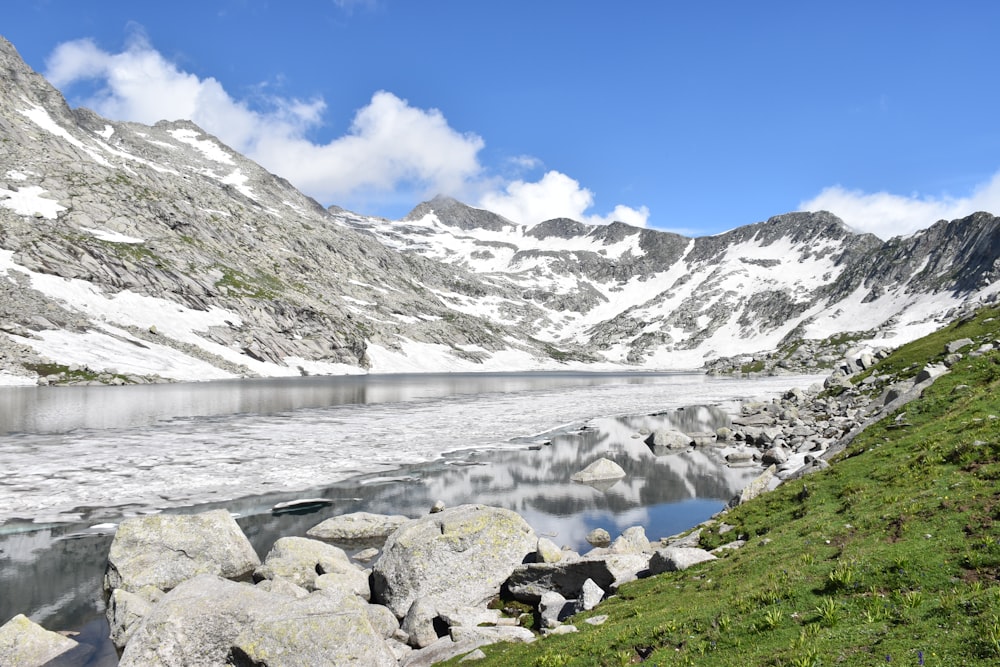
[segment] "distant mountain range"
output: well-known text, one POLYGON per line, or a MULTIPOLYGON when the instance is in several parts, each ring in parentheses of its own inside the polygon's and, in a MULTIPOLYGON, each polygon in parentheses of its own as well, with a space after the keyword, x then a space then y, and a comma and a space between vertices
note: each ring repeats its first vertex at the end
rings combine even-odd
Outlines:
POLYGON ((1000 219, 984 212, 887 241, 854 232, 829 212, 790 213, 714 236, 695 238, 622 224, 591 226, 564 218, 526 226, 442 196, 421 204, 402 220, 390 221, 322 206, 186 120, 145 125, 107 120, 86 109, 69 109, 59 92, 23 62, 12 45, 0 38, 0 279, 0 384, 91 381, 111 383, 336 373, 561 369, 693 369, 722 356, 737 358, 805 339, 893 346, 934 329, 958 309, 994 299, 1000 287, 1000 219))

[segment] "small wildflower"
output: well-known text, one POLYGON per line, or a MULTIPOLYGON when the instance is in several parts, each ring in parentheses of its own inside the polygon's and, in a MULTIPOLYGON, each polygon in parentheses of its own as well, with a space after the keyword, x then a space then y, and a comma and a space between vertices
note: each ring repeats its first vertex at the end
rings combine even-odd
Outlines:
POLYGON ((918 665, 922 666, 925 664, 924 660, 924 656, 922 650, 918 650, 918 665))

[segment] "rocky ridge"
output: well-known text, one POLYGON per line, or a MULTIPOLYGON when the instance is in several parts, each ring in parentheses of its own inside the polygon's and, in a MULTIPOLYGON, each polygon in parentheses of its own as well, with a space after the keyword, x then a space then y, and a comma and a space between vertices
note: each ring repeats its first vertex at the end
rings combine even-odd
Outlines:
MULTIPOLYGON (((232 377, 442 370, 647 369, 743 367, 726 361, 752 350, 771 351, 845 334, 872 347, 897 345, 935 328, 951 309, 995 300, 1000 283, 999 219, 984 212, 889 241, 853 232, 829 212, 790 213, 714 236, 695 238, 617 223, 597 227, 562 218, 527 226, 441 196, 419 205, 401 221, 391 221, 323 207, 188 121, 163 121, 151 126, 106 120, 86 109, 71 109, 53 87, 24 64, 11 44, 0 40, 0 277, 0 383, 114 384, 232 377)), ((792 363, 763 363, 759 371, 776 372, 792 363)), ((809 369, 816 355, 802 355, 800 366, 809 369)))

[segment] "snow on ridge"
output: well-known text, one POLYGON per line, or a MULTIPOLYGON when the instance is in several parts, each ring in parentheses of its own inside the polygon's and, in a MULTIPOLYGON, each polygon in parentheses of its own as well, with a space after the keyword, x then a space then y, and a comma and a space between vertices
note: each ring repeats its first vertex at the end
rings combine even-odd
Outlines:
POLYGON ((20 114, 24 116, 40 128, 64 140, 88 154, 94 161, 104 166, 113 166, 105 158, 72 135, 52 118, 44 107, 34 104, 22 97, 31 107, 25 110, 19 110, 20 114))
MULTIPOLYGON (((229 174, 223 178, 219 179, 221 183, 235 187, 241 193, 247 197, 253 199, 257 198, 253 190, 246 183, 249 179, 238 167, 229 174)), ((278 212, 268 209, 269 212, 278 217, 281 217, 278 212)))
POLYGON ((213 161, 228 165, 233 165, 235 164, 231 156, 217 143, 209 139, 199 139, 200 134, 191 129, 185 128, 168 130, 168 133, 178 141, 189 145, 195 148, 206 158, 213 161))
POLYGON ((110 138, 114 133, 114 129, 110 124, 105 124, 104 129, 94 133, 106 140, 110 138))
POLYGON ((26 181, 28 178, 28 174, 15 170, 10 170, 6 172, 5 177, 7 180, 16 181, 26 181))

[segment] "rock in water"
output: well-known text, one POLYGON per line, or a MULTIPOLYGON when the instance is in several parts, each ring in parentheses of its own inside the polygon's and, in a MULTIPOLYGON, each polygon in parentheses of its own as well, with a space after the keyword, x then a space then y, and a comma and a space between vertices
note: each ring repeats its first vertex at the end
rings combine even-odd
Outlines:
POLYGON ((422 598, 448 606, 481 606, 499 592, 500 586, 527 555, 536 551, 537 538, 529 525, 514 511, 480 505, 463 505, 441 511, 407 523, 389 537, 382 554, 372 568, 373 600, 385 605, 402 619, 415 599, 422 598))
POLYGON ((104 580, 104 590, 109 592, 120 587, 134 593, 146 585, 166 591, 199 574, 214 574, 231 579, 247 578, 261 562, 252 546, 229 513, 224 510, 215 510, 194 515, 157 515, 134 518, 121 522, 110 548, 104 580))
POLYGON ((15 667, 43 665, 73 650, 78 646, 77 642, 57 633, 49 631, 34 623, 23 615, 19 614, 0 627, 0 665, 15 667))
POLYGON ((621 479, 625 477, 626 473, 623 468, 613 461, 606 458, 600 458, 589 465, 581 471, 572 475, 570 479, 577 482, 586 483, 621 479))

